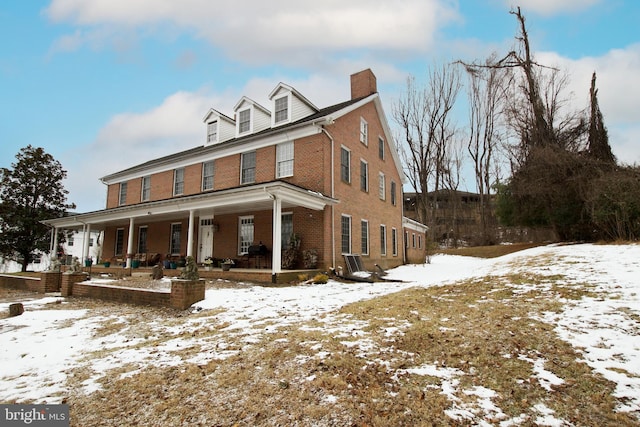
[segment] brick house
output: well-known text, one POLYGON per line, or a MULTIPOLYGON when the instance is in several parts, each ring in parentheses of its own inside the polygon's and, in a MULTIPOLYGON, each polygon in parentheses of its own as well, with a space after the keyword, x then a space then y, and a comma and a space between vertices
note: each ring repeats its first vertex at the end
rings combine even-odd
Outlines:
POLYGON ((207 257, 241 259, 259 242, 266 246, 269 255, 265 261, 274 276, 281 272, 282 255, 294 233, 300 240, 300 252, 316 251, 318 269, 345 267, 344 254, 360 254, 366 269, 395 267, 405 262, 424 262, 425 226, 403 217, 402 167, 382 106, 374 74, 368 69, 351 76, 351 99, 326 108, 318 108, 291 86, 281 83, 269 94, 270 110, 244 96, 235 106, 232 118, 214 109, 205 114, 206 137, 199 146, 107 175, 100 180, 107 186, 107 209, 46 221, 55 229, 104 230, 103 257, 125 260, 129 266, 136 253, 157 254, 156 259, 194 256, 199 263, 207 257), (421 247, 411 246, 409 235, 421 234, 421 247))

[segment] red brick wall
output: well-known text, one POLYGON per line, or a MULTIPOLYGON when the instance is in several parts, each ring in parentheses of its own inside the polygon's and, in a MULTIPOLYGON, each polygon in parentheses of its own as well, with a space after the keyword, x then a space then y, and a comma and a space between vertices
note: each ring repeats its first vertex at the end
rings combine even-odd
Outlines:
POLYGON ((403 229, 403 233, 406 231, 408 234, 407 248, 406 252, 407 256, 407 262, 414 264, 421 264, 425 263, 426 251, 426 239, 425 233, 421 233, 416 231, 412 229, 403 229), (415 247, 414 244, 414 235, 415 237, 415 247))
POLYGON ((334 155, 335 193, 340 202, 335 207, 334 227, 335 231, 336 264, 345 267, 341 251, 341 220, 343 214, 351 216, 352 253, 361 253, 361 241, 360 224, 363 219, 369 221, 369 255, 362 256, 366 269, 372 269, 377 262, 383 269, 399 265, 403 262, 402 251, 402 205, 401 178, 390 153, 391 147, 384 136, 384 132, 373 103, 369 103, 337 120, 335 124, 327 128, 335 140, 334 155), (340 165, 341 146, 347 147, 351 154, 351 182, 347 183, 341 180, 340 165), (369 192, 360 191, 360 159, 367 161, 369 176, 369 192), (387 231, 387 255, 381 255, 380 244, 380 224, 385 224, 387 231), (360 120, 361 116, 368 124, 368 145, 360 143, 360 120), (378 172, 385 173, 385 200, 380 200, 378 191, 378 172), (380 159, 378 153, 378 136, 385 138, 385 159, 380 159), (397 230, 398 239, 397 246, 397 255, 393 255, 392 246, 392 228, 397 230), (396 204, 392 206, 390 192, 392 180, 396 183, 396 204))

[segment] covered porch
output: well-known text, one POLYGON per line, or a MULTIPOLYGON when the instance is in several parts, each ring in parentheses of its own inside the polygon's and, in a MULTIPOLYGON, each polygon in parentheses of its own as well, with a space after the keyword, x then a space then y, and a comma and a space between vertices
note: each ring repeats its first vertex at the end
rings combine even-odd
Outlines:
MULTIPOLYGON (((102 260, 115 260, 111 267, 132 270, 136 257, 143 253, 148 263, 151 254, 160 255, 160 259, 193 256, 200 265, 208 258, 229 258, 242 261, 249 252, 249 247, 261 243, 269 249, 254 266, 274 277, 282 273, 283 229, 283 213, 292 212, 312 212, 306 215, 318 226, 325 223, 325 206, 336 204, 336 200, 306 189, 280 181, 269 183, 242 187, 131 205, 105 210, 69 216, 45 221, 52 229, 52 254, 58 246, 57 238, 59 230, 77 230, 87 234, 96 230, 104 232, 102 260)), ((88 255, 88 243, 83 250, 84 257, 88 255)), ((248 266, 238 265, 236 270, 248 266)), ((327 238, 327 244, 335 239, 327 238)), ((202 276, 207 276, 201 267, 202 276)), ((141 265, 148 268, 152 265, 141 265)))

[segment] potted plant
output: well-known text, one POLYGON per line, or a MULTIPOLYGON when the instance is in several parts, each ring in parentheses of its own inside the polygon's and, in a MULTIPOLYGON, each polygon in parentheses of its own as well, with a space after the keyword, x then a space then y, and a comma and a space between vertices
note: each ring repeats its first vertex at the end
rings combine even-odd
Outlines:
POLYGON ((172 255, 168 254, 165 257, 164 261, 163 259, 163 265, 165 269, 170 269, 171 267, 171 259, 170 261, 171 256, 172 255))
POLYGON ((227 258, 222 261, 221 266, 223 271, 229 271, 230 269, 235 263, 232 259, 228 258, 227 258))
POLYGON ((213 259, 211 256, 207 256, 204 261, 204 264, 207 271, 210 271, 213 264, 213 259))
POLYGON ((104 261, 103 263, 104 267, 108 267, 106 268, 110 267, 110 261, 104 261))
POLYGON ((91 266, 93 262, 92 258, 90 257, 86 257, 84 263, 85 267, 91 267, 91 266))

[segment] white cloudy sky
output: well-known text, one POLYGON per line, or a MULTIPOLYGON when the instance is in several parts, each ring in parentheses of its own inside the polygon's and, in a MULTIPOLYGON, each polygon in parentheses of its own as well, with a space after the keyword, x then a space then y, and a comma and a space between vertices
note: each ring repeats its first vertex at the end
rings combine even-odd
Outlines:
POLYGON ((570 73, 576 103, 585 104, 592 71, 597 71, 600 102, 609 131, 614 154, 626 163, 640 162, 640 125, 637 112, 640 108, 640 36, 635 29, 640 19, 640 3, 632 0, 522 0, 518 3, 508 0, 401 0, 394 2, 371 0, 309 2, 296 0, 244 1, 241 8, 236 3, 206 0, 65 0, 37 1, 7 0, 0 5, 0 85, 3 101, 0 105, 0 167, 9 167, 19 150, 29 144, 41 146, 61 162, 70 175, 65 185, 80 212, 104 208, 106 191, 98 178, 142 161, 202 144, 205 131, 202 119, 210 107, 228 114, 243 94, 264 104, 269 92, 281 81, 293 86, 320 108, 349 98, 349 74, 371 67, 378 79, 378 88, 387 108, 400 96, 407 75, 423 77, 429 64, 459 59, 481 59, 494 51, 505 52, 512 46, 518 23, 508 12, 514 5, 522 6, 538 61, 562 67, 570 73))

